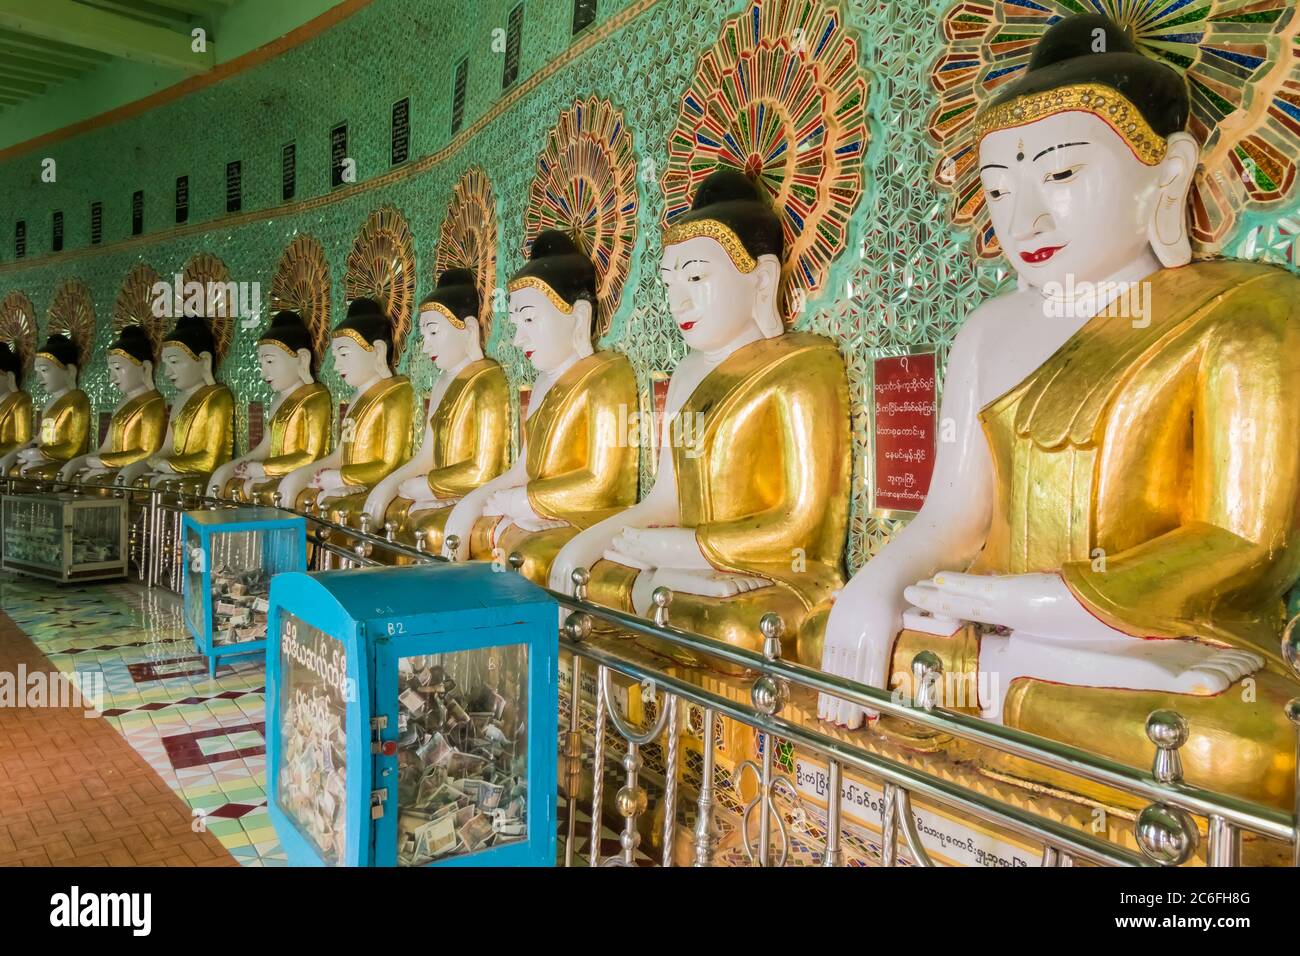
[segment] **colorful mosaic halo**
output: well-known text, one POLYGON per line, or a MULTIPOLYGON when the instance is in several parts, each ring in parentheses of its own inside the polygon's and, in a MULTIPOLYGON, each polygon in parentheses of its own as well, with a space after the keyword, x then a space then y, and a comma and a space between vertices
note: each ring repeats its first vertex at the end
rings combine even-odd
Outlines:
POLYGON ((496 285, 496 267, 498 232, 495 197, 490 180, 481 168, 469 167, 456 184, 441 226, 435 255, 433 284, 444 271, 455 267, 473 270, 480 299, 479 325, 482 345, 486 347, 490 336, 493 313, 493 302, 496 285))
POLYGON ((313 353, 318 361, 323 358, 329 343, 331 323, 330 316, 331 280, 329 266, 321 242, 311 235, 300 234, 291 241, 280 258, 271 282, 269 316, 284 310, 291 310, 300 314, 310 334, 313 353))
POLYGON ((37 326, 35 309, 29 297, 23 292, 15 290, 7 294, 0 304, 0 342, 5 342, 18 355, 25 373, 30 370, 37 347, 37 326))
POLYGON ((1012 0, 990 3, 959 0, 941 20, 946 49, 931 67, 931 81, 940 97, 927 126, 940 154, 933 173, 936 184, 953 192, 953 223, 973 227, 975 255, 987 259, 1001 254, 985 205, 972 124, 978 108, 999 86, 1022 75, 1034 46, 1043 32, 1060 18, 1082 12, 1104 13, 1132 33, 1141 52, 1177 69, 1188 79, 1192 108, 1187 129, 1203 147, 1191 203, 1193 246, 1199 256, 1220 251, 1242 213, 1273 207, 1291 196, 1296 178, 1296 157, 1300 152, 1300 19, 1291 0, 1209 0, 1196 6, 1184 0, 1012 0))
POLYGON ((153 306, 155 300, 154 288, 162 279, 149 264, 141 262, 134 265, 125 276, 114 303, 112 318, 112 326, 115 333, 129 325, 139 325, 149 337, 155 354, 159 352, 163 338, 169 330, 167 315, 156 315, 153 306))
POLYGON ((47 334, 65 334, 77 348, 79 370, 87 368, 94 342, 96 328, 93 299, 90 288, 80 279, 67 279, 62 282, 55 292, 47 315, 47 334))
POLYGON ((344 280, 345 295, 347 302, 359 297, 373 298, 382 305, 393 322, 394 366, 401 359, 411 327, 416 282, 414 242, 406 220, 396 206, 385 204, 372 212, 360 229, 349 253, 344 280))
POLYGON ((869 137, 866 122, 868 85, 858 64, 858 46, 846 29, 837 6, 817 0, 755 0, 744 13, 725 22, 719 40, 701 57, 691 86, 683 98, 678 121, 669 143, 669 164, 661 182, 665 196, 665 227, 688 210, 699 183, 718 167, 731 167, 747 173, 769 196, 782 221, 786 247, 782 287, 782 314, 793 320, 803 300, 826 285, 830 264, 847 244, 850 218, 862 193, 864 156, 869 137))
POLYGON ((637 168, 630 131, 625 126, 622 112, 594 96, 562 112, 556 126, 548 134, 529 193, 529 204, 525 216, 524 252, 527 256, 534 238, 545 229, 558 229, 570 234, 592 261, 596 269, 598 301, 595 335, 605 334, 619 305, 622 288, 628 276, 636 234, 638 199, 636 187, 637 168))
MULTIPOLYGON (((238 305, 232 298, 231 293, 233 289, 228 268, 223 261, 213 254, 203 252, 195 255, 187 262, 183 270, 182 282, 187 286, 195 281, 204 287, 203 316, 209 323, 217 348, 214 365, 226 356, 232 339, 234 325, 233 318, 238 305)), ((176 303, 174 314, 178 319, 183 313, 183 300, 176 303)))

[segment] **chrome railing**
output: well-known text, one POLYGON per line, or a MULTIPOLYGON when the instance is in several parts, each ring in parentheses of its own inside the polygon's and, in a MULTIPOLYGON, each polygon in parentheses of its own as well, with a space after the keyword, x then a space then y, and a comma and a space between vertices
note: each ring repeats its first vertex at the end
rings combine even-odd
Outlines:
MULTIPOLYGON (((1179 750, 1187 740, 1187 723, 1174 711, 1155 711, 1145 727, 1153 746, 1151 771, 1146 773, 1089 751, 936 706, 930 692, 939 673, 938 659, 923 652, 912 662, 916 697, 911 699, 781 658, 781 618, 769 613, 762 622, 764 650, 753 653, 671 625, 671 593, 656 593, 653 620, 602 607, 586 600, 587 573, 574 572, 574 595, 550 591, 564 611, 559 643, 568 659, 557 754, 567 815, 561 832, 565 865, 628 865, 647 862, 639 847, 648 832, 660 843, 657 863, 674 865, 680 842, 693 866, 717 863, 721 823, 728 823, 745 861, 764 866, 790 863, 792 835, 778 797, 802 812, 798 787, 775 763, 778 740, 826 762, 827 783, 819 858, 823 866, 846 863, 845 837, 864 828, 847 823, 841 794, 851 772, 876 786, 879 846, 867 862, 898 866, 904 849, 915 866, 939 863, 920 834, 913 800, 1018 837, 1038 849, 1043 865, 1180 865, 1196 859, 1214 867, 1240 864, 1243 833, 1288 847, 1292 865, 1300 865, 1297 815, 1189 784, 1183 778, 1179 750), (937 734, 1107 788, 1143 805, 1132 822, 1133 848, 1032 808, 1035 800, 1010 802, 947 775, 940 775, 793 717, 788 706, 793 693, 830 695, 937 734), (710 683, 630 653, 616 635, 642 636, 744 671, 740 686, 748 685, 748 703, 710 689, 710 683), (718 783, 716 731, 723 720, 754 729, 758 758, 735 762, 727 790, 718 783), (618 693, 640 686, 647 718, 637 724, 619 707, 618 693), (617 853, 601 853, 607 804, 618 818, 617 853), (698 780, 683 772, 683 738, 698 739, 698 780), (589 805, 589 847, 584 860, 577 852, 580 806, 589 805), (606 794, 607 761, 617 752, 622 771, 621 787, 606 794), (660 823, 649 828, 650 783, 655 787, 660 823), (588 667, 595 681, 583 684, 588 667)), ((139 507, 143 581, 152 586, 178 584, 180 515, 189 507, 226 508, 239 503, 167 489, 82 484, 82 488, 129 494, 139 507)), ((314 568, 375 566, 378 554, 411 562, 446 560, 459 542, 448 540, 444 555, 397 542, 391 524, 381 536, 313 512, 284 509, 308 519, 314 568)), ((1287 659, 1295 669, 1300 661, 1294 620, 1283 641, 1287 659)), ((1286 715, 1300 728, 1300 701, 1291 701, 1286 715)), ((523 559, 512 554, 508 564, 517 571, 523 559)))

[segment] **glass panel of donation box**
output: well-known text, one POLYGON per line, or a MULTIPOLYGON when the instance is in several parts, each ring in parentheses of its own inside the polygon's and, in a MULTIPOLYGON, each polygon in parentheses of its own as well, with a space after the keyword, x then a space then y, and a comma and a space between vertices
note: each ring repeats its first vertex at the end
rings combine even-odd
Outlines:
POLYGON ((4 516, 3 537, 6 560, 58 570, 63 556, 63 521, 62 508, 56 501, 48 499, 27 499, 6 496, 4 500, 4 516))
POLYGON ((342 865, 345 861, 346 839, 346 711, 355 694, 347 677, 345 649, 341 642, 287 612, 281 612, 280 647, 282 666, 280 689, 281 731, 278 792, 280 807, 311 842, 327 865, 342 865))
POLYGON ((121 511, 116 507, 78 507, 73 510, 72 545, 73 550, 72 563, 76 565, 116 562, 121 560, 121 511))
POLYGON ((397 666, 399 752, 397 858, 398 865, 418 866, 523 840, 527 837, 527 645, 498 646, 402 658, 397 666))

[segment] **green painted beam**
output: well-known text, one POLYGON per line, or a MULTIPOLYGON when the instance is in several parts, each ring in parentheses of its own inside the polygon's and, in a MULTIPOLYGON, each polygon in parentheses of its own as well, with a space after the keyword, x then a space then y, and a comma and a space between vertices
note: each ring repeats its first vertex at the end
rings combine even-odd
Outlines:
POLYGON ((66 79, 81 75, 87 71, 85 67, 62 64, 56 64, 49 60, 42 60, 22 55, 21 53, 0 43, 0 64, 6 71, 28 75, 38 78, 43 77, 58 79, 66 79))
POLYGON ((2 66, 0 66, 0 88, 6 89, 27 94, 38 94, 44 92, 47 84, 16 77, 5 74, 2 66))
POLYGON ((111 61, 111 57, 98 51, 80 48, 15 31, 0 29, 0 43, 44 56, 54 57, 64 62, 76 62, 88 67, 111 61))
POLYGON ((204 53, 192 52, 190 35, 140 22, 127 17, 75 3, 71 0, 6 0, 0 8, 0 27, 150 65, 184 70, 195 74, 209 71, 215 62, 211 38, 204 53))

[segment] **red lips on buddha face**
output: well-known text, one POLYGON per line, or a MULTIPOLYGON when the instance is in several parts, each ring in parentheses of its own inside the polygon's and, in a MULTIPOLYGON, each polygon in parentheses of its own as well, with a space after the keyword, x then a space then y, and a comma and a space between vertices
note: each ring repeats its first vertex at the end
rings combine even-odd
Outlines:
POLYGON ((683 331, 688 331, 694 328, 697 322, 693 320, 680 324, 679 328, 683 331))
POLYGON ((1036 250, 1028 251, 1021 251, 1020 255, 1023 261, 1030 264, 1037 264, 1048 261, 1056 252, 1065 247, 1063 245, 1046 246, 1036 250))

